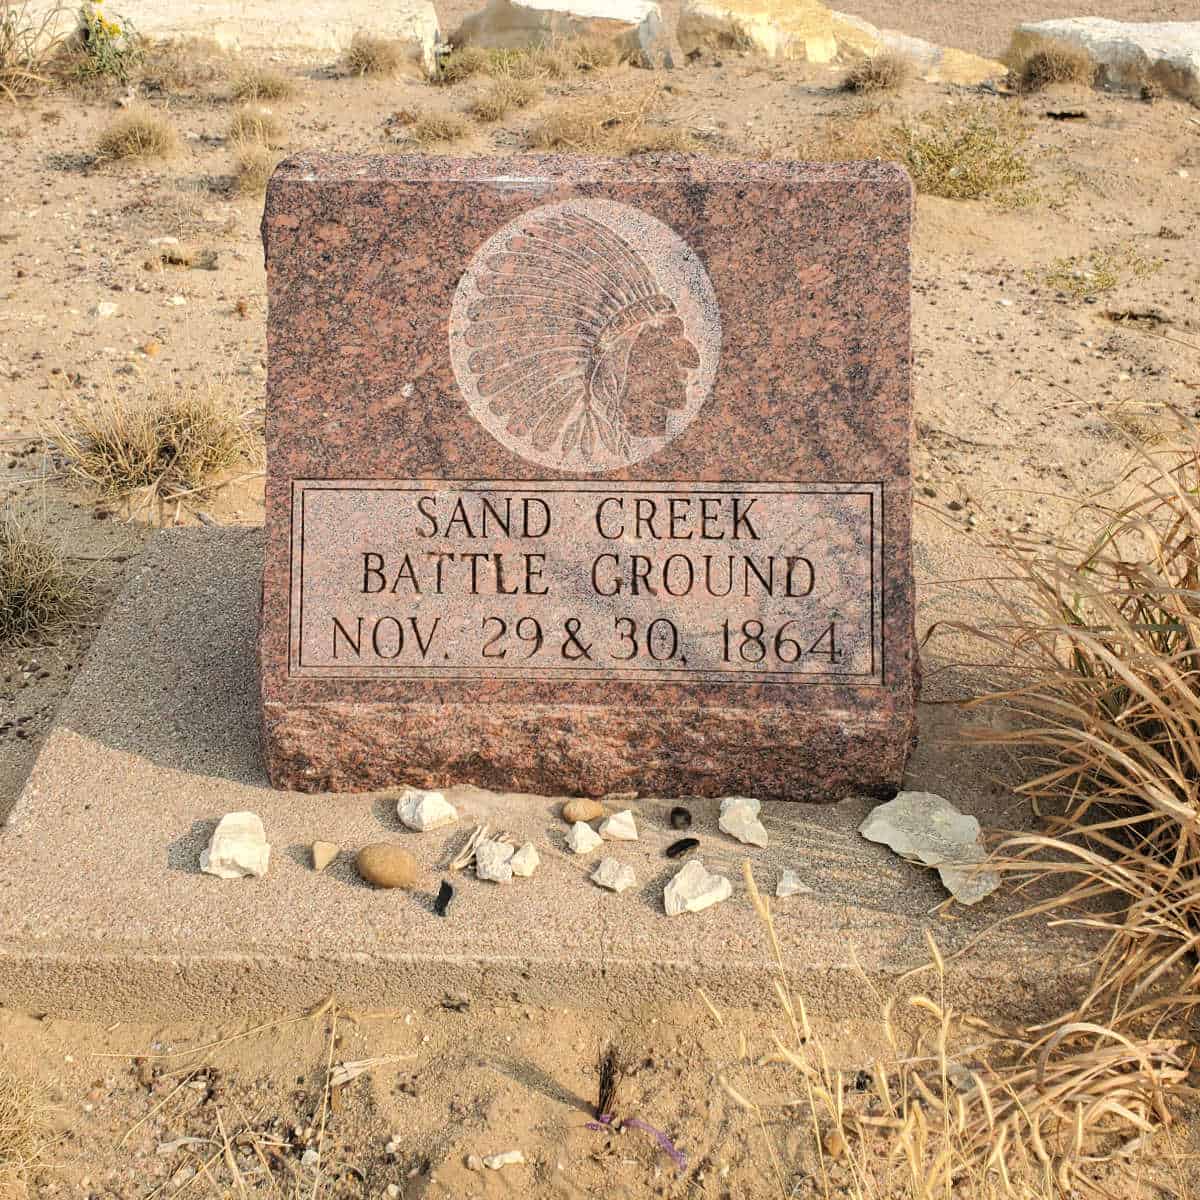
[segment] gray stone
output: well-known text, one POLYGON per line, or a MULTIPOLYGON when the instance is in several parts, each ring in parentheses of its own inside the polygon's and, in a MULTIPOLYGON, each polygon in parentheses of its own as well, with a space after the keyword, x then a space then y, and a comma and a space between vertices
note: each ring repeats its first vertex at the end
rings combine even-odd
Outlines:
POLYGON ((639 839, 633 812, 629 810, 624 810, 609 817, 599 825, 599 833, 601 837, 610 840, 621 840, 630 841, 639 839))
POLYGON ((767 833, 758 818, 761 807, 760 801, 754 798, 735 796, 726 798, 721 801, 719 828, 742 843, 766 847, 769 841, 767 833))
POLYGON ((728 898, 733 890, 727 878, 708 872, 700 859, 693 859, 669 882, 664 890, 664 905, 668 916, 674 916, 686 912, 698 912, 728 898))
POLYGON ((600 886, 619 893, 634 885, 636 881, 636 876, 632 868, 616 859, 608 856, 598 864, 591 877, 593 882, 600 886))
POLYGON ((883 843, 898 854, 927 866, 937 868, 943 884, 963 904, 975 904, 999 887, 999 876, 994 870, 978 868, 987 855, 978 840, 980 826, 975 817, 960 812, 941 796, 924 792, 901 792, 892 800, 875 808, 859 828, 859 833, 870 841, 883 843))
POLYGON ((404 825, 419 832, 426 832, 455 823, 458 819, 457 811, 446 800, 442 792, 415 788, 406 788, 397 800, 397 815, 404 825))
POLYGON ((213 833, 208 847, 200 855, 200 871, 225 879, 265 876, 268 871, 270 851, 262 821, 254 812, 233 812, 223 816, 213 833))
POLYGON ((512 860, 514 856, 514 847, 508 844, 490 840, 483 840, 475 849, 475 868, 477 878, 500 883, 510 882, 513 876, 512 860))

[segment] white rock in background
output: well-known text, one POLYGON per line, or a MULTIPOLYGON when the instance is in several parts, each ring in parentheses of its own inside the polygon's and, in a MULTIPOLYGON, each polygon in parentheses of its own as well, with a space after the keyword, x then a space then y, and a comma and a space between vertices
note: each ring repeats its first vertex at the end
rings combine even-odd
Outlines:
POLYGON ((540 864, 540 858, 533 843, 526 843, 513 854, 509 862, 513 875, 523 877, 531 877, 540 864))
POLYGON ((89 315, 96 319, 105 319, 115 316, 119 311, 117 303, 109 301, 100 301, 89 310, 89 315))
POLYGON ((861 57, 875 52, 879 45, 877 37, 865 32, 860 25, 832 12, 817 0, 683 0, 677 26, 677 37, 684 54, 705 50, 751 50, 772 59, 828 63, 839 57, 861 57))
POLYGON ((514 856, 514 847, 508 844, 490 840, 484 840, 479 843, 475 851, 475 865, 476 875, 478 879, 504 883, 511 881, 513 874, 511 862, 514 856))
POLYGON ((1127 23, 1098 17, 1077 17, 1019 24, 1013 36, 1012 49, 1018 52, 1046 41, 1063 43, 1083 50, 1101 67, 1105 81, 1119 87, 1138 88, 1146 82, 1157 82, 1169 93, 1188 99, 1200 99, 1200 21, 1176 22, 1127 23))
POLYGON ((768 834, 757 817, 762 804, 754 798, 734 796, 723 799, 720 806, 719 829, 743 843, 764 847, 768 845, 768 834))
POLYGON ((602 843, 602 839, 590 826, 583 822, 576 822, 568 833, 566 839, 568 847, 576 854, 585 854, 593 850, 602 843))
POLYGON ((459 819, 455 808, 447 802, 443 792, 413 788, 405 788, 398 799, 396 812, 403 825, 420 832, 426 832, 455 823, 459 819))
POLYGON ((635 873, 630 867, 614 858, 607 857, 598 864, 591 877, 593 882, 600 886, 619 893, 634 885, 636 881, 635 873))
POLYGON ((634 816, 631 810, 624 810, 605 819, 599 827, 599 833, 602 838, 613 840, 639 840, 634 816))
POLYGON ((497 1170, 509 1165, 523 1164, 525 1160, 522 1150, 511 1150, 500 1153, 483 1157, 482 1162, 484 1166, 490 1169, 497 1170))
POLYGON ((813 889, 802 882, 797 872, 791 869, 784 869, 777 884, 776 893, 776 898, 785 898, 795 895, 812 894, 813 889))
POLYGON ((728 898, 732 892, 731 883, 724 877, 709 873, 699 859, 693 859, 669 882, 664 890, 664 902, 667 915, 672 916, 687 912, 698 912, 728 898))
POLYGON ((581 38, 611 41, 620 53, 646 65, 672 66, 666 33, 658 4, 650 0, 490 0, 483 9, 467 17, 450 39, 452 46, 474 45, 490 48, 516 48, 537 45, 553 39, 581 38))
POLYGON ((267 874, 269 864, 270 848, 266 840, 263 824, 259 816, 251 812, 233 812, 222 817, 213 833, 208 847, 200 855, 200 871, 226 879, 240 878, 250 876, 261 877, 267 874))
POLYGON ((972 905, 992 893, 1000 884, 999 874, 993 870, 978 868, 987 856, 978 841, 980 826, 975 817, 960 812, 943 797, 928 792, 901 792, 893 800, 874 808, 858 830, 868 840, 884 844, 901 856, 938 869, 942 882, 961 904, 972 905))

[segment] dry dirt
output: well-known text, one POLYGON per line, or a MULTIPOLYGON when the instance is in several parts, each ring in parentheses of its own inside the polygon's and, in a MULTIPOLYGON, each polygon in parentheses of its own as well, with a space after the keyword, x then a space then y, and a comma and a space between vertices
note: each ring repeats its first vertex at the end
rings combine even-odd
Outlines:
MULTIPOLYGON (((1062 534, 1082 499, 1116 489, 1140 447, 1170 427, 1169 408, 1200 416, 1200 109, 1070 90, 1029 99, 1040 201, 1029 208, 918 198, 914 250, 915 469, 920 503, 915 540, 922 632, 939 619, 975 616, 951 582, 994 572, 993 543, 1014 531, 1038 542, 1062 534), (1043 278, 1057 258, 1128 249, 1149 270, 1090 303, 1061 294, 1043 278), (1085 119, 1059 122, 1045 112, 1086 109, 1085 119)), ((217 62, 212 79, 150 95, 184 134, 184 154, 167 164, 103 164, 93 156, 98 133, 115 112, 113 96, 56 94, 0 111, 0 496, 41 511, 94 582, 96 613, 50 644, 0 654, 0 819, 11 805, 105 606, 150 530, 57 481, 38 432, 114 388, 135 398, 166 381, 217 380, 253 409, 263 403, 265 301, 257 200, 232 194, 227 83, 236 65, 217 62), (215 270, 143 266, 163 236, 216 253, 215 270), (100 301, 115 303, 115 316, 93 316, 100 301)), ((702 1003, 672 1012, 599 1014, 513 1007, 367 1015, 340 1023, 334 1062, 400 1054, 346 1087, 323 1148, 347 1195, 402 1195, 807 1196, 820 1190, 813 1162, 799 1152, 808 1126, 777 1108, 765 1133, 714 1082, 722 1070, 761 1097, 793 1096, 799 1081, 780 1067, 750 1069, 780 1014, 731 1013, 719 1026, 702 1003), (687 1148, 690 1170, 680 1177, 646 1134, 587 1131, 598 1045, 614 1034, 627 1040, 643 1065, 633 1080, 636 1110, 687 1148), (464 1159, 520 1147, 531 1164, 477 1174, 464 1159), (778 1179, 763 1137, 770 1136, 785 1165, 778 1179)), ((284 1195, 313 1186, 302 1130, 319 1120, 329 1016, 264 1030, 208 1053, 192 1049, 250 1026, 100 1029, 0 1011, 0 1062, 45 1082, 62 1136, 37 1196, 239 1195, 234 1173, 261 1167, 250 1137, 228 1163, 218 1142, 159 1144, 254 1130, 284 1195)), ((666 75, 662 122, 691 128, 713 153, 781 154, 850 104, 833 69, 771 68, 735 57, 666 75)), ((300 95, 276 106, 293 149, 396 149, 384 124, 396 113, 463 108, 482 83, 437 89, 412 81, 347 80, 321 65, 288 63, 300 95)), ((929 3, 854 6, 869 19, 978 50, 994 50, 1015 15, 1044 16, 1089 6, 1028 5, 1019 12, 929 3)), ((565 95, 631 92, 649 83, 647 73, 622 68, 552 84, 542 105, 474 135, 455 150, 482 154, 522 147, 529 124, 565 95)), ((226 488, 204 513, 221 524, 261 521, 261 484, 251 479, 226 488)), ((825 1031, 838 1061, 856 1070, 867 1063, 879 1031, 866 1027, 825 1031)), ((929 698, 955 694, 959 648, 952 640, 928 648, 929 698)), ((1184 1195, 1173 1161, 1181 1143, 1159 1134, 1134 1171, 1168 1173, 1161 1194, 1184 1195)), ((874 117, 946 104, 950 89, 915 82, 874 117)), ((1181 17, 1181 3, 1114 4, 1124 16, 1181 17)), ((247 1191, 262 1187, 266 1176, 246 1176, 247 1191)))

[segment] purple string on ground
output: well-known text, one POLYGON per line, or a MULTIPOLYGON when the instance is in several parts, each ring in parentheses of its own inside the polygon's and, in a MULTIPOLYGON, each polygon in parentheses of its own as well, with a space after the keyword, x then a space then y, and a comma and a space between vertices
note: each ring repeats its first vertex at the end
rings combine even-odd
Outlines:
POLYGON ((593 1131, 610 1131, 615 1124, 621 1127, 635 1128, 648 1133, 655 1138, 663 1152, 669 1156, 681 1172, 687 1169, 687 1159, 685 1154, 676 1148, 672 1141, 665 1133, 636 1117, 618 1123, 612 1114, 600 1114, 596 1121, 587 1123, 586 1128, 593 1131))

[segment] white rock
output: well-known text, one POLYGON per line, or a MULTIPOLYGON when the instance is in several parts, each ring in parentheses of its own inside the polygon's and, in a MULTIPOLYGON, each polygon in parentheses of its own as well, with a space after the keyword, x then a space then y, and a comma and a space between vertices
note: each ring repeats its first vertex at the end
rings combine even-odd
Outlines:
POLYGON ((586 854, 593 850, 602 843, 602 839, 590 826, 583 822, 576 822, 568 833, 566 839, 568 847, 576 854, 586 854))
POLYGON ((503 883, 510 882, 514 874, 511 862, 514 856, 514 846, 488 839, 480 842, 475 851, 475 865, 476 875, 479 879, 503 883))
POLYGON ((466 18, 450 39, 453 46, 472 45, 495 48, 511 48, 537 45, 553 39, 583 38, 611 41, 620 53, 647 65, 672 65, 665 29, 658 4, 650 0, 490 0, 484 8, 466 18))
POLYGON ((511 1150, 500 1153, 483 1157, 482 1161, 484 1166, 490 1169, 497 1170, 509 1165, 523 1164, 525 1160, 522 1150, 511 1150))
POLYGON ((779 899, 795 895, 812 894, 813 889, 802 882, 798 874, 794 870, 785 868, 782 872, 776 888, 776 895, 779 899))
POLYGON ((687 912, 699 912, 731 896, 732 888, 728 878, 709 873, 699 859, 693 859, 668 883, 664 891, 664 902, 667 915, 672 916, 687 912))
MULTIPOLYGON (((144 38, 165 41, 204 40, 231 51, 268 50, 275 52, 290 50, 318 51, 335 56, 347 50, 357 32, 401 43, 412 73, 430 76, 436 74, 439 36, 436 12, 432 0, 389 0, 383 5, 371 0, 308 0, 302 5, 280 5, 274 0, 190 0, 186 3, 166 3, 162 0, 122 0, 109 6, 144 38)), ((53 33, 62 36, 78 25, 77 5, 71 12, 55 16, 53 33)), ((60 0, 29 0, 30 14, 39 19, 63 6, 60 0)))
POLYGON ((760 801, 754 798, 734 796, 722 799, 718 824, 721 831, 726 833, 743 843, 766 847, 769 841, 768 834, 757 817, 761 807, 760 801))
POLYGON ((606 818, 599 826, 599 833, 601 837, 610 840, 638 840, 638 835, 634 817, 632 810, 624 810, 606 818))
POLYGON ((233 812, 222 817, 212 836, 208 847, 200 855, 200 870, 225 879, 266 876, 268 869, 270 852, 261 818, 253 812, 233 812))
POLYGON ((635 873, 630 867, 611 857, 606 857, 597 866, 591 876, 593 882, 603 887, 619 893, 634 885, 636 881, 635 873))
POLYGON ((683 0, 677 26, 677 38, 685 55, 698 50, 728 51, 732 49, 747 49, 774 59, 828 63, 840 56, 862 56, 876 52, 879 42, 877 34, 866 33, 858 24, 832 12, 817 0, 683 0))
POLYGON ((303 1153, 301 1159, 302 1166, 307 1167, 316 1166, 320 1161, 320 1156, 318 1151, 312 1147, 307 1147, 303 1153))
POLYGON ((526 843, 513 854, 509 862, 513 875, 523 877, 531 877, 540 864, 540 857, 533 843, 526 843))
POLYGON ((88 315, 98 319, 106 319, 115 316, 118 311, 118 305, 110 301, 102 301, 93 306, 88 315))
POLYGON ((923 792, 901 792, 893 800, 874 808, 858 830, 868 840, 884 844, 898 854, 938 870, 942 882, 961 904, 973 905, 997 889, 1001 881, 995 870, 978 868, 987 856, 978 841, 980 826, 975 817, 960 812, 940 795, 923 792))
POLYGON ((455 808, 447 802, 443 792, 413 788, 405 788, 397 800, 397 815, 404 825, 419 832, 426 832, 455 823, 459 819, 455 808))
POLYGON ((1084 50, 1101 69, 1104 81, 1117 87, 1138 88, 1146 82, 1157 82, 1168 92, 1187 99, 1200 98, 1200 21, 1131 23, 1096 17, 1075 17, 1019 24, 1013 36, 1013 49, 1018 52, 1044 41, 1064 43, 1084 50))

